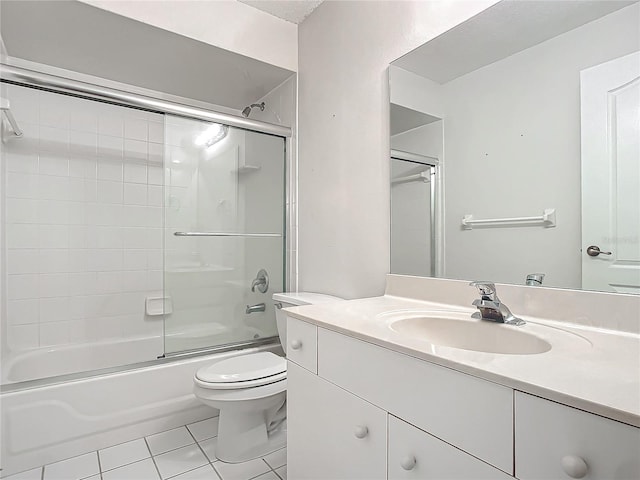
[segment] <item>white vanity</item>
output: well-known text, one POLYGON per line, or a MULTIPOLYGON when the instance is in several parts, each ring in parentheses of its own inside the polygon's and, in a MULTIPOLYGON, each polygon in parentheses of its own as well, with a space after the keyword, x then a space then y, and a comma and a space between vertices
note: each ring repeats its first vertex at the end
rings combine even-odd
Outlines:
MULTIPOLYGON (((611 323, 628 331, 606 330, 592 318, 597 315, 595 293, 499 286, 504 301, 528 323, 521 327, 496 324, 468 318, 475 310, 469 306, 476 292, 464 282, 389 275, 386 296, 288 310, 288 476, 293 479, 509 479, 550 479, 637 480, 640 476, 640 346, 636 318, 611 323), (541 316, 547 308, 544 298, 567 294, 566 309, 561 301, 552 302, 559 316, 572 315, 565 323, 526 315, 532 311, 541 316), (449 346, 465 334, 449 334, 452 328, 470 328, 470 345, 449 346), (503 350, 501 343, 511 342, 511 353, 494 353, 503 350), (577 315, 575 310, 576 294, 585 311, 577 315)), ((638 298, 623 296, 616 313, 640 312, 638 298)))

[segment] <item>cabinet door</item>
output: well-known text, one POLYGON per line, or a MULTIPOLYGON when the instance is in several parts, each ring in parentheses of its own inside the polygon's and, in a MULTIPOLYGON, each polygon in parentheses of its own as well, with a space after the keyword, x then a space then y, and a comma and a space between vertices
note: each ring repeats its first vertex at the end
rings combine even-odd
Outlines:
POLYGON ((397 418, 389 415, 389 424, 388 480, 404 480, 408 479, 421 480, 509 480, 514 478, 478 459, 397 418))
POLYGON ((576 478, 587 480, 640 480, 640 429, 569 407, 516 391, 515 402, 515 469, 517 478, 524 480, 558 480, 576 478))
POLYGON ((386 476, 387 413, 378 408, 309 372, 289 360, 287 373, 288 443, 288 463, 287 470, 288 478, 295 480, 309 479, 322 480, 384 480, 386 476))
POLYGON ((317 328, 316 326, 300 320, 287 316, 287 345, 283 345, 288 360, 290 360, 312 372, 317 374, 317 328))

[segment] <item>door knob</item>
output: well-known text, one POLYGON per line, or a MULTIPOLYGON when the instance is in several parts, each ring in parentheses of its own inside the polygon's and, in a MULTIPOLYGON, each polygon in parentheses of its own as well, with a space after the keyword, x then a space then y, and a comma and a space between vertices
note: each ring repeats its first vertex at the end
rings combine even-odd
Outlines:
POLYGON ((604 255, 611 255, 612 253, 613 252, 609 252, 601 251, 599 247, 597 246, 592 246, 594 245, 587 247, 587 254, 590 256, 595 257, 601 254, 604 255))

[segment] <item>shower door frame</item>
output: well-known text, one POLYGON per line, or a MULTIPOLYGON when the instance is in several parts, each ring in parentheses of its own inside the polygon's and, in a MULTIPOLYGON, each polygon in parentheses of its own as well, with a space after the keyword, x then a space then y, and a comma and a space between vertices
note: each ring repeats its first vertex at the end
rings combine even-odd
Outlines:
MULTIPOLYGON (((282 238, 284 286, 286 290, 296 290, 296 274, 297 258, 294 251, 286 248, 289 232, 297 233, 291 226, 296 214, 291 208, 297 190, 294 176, 293 133, 291 128, 216 111, 211 104, 151 90, 15 58, 3 58, 0 62, 0 82, 22 86, 130 108, 223 124, 241 129, 284 138, 285 209, 283 213, 285 221, 282 238)), ((175 353, 143 362, 13 383, 0 386, 0 393, 32 388, 145 367, 203 355, 264 346, 278 343, 278 335, 271 337, 175 353)))

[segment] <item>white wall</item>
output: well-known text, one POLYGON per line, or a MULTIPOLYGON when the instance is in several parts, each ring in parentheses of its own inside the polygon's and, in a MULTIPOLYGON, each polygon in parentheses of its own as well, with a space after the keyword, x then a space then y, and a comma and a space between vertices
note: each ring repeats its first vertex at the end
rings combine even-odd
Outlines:
POLYGON ((325 2, 299 26, 299 247, 300 289, 324 292, 350 298, 382 294, 386 274, 389 270, 389 110, 387 82, 387 69, 390 62, 494 3, 490 1, 423 2, 325 2))
POLYGON ((201 1, 195 0, 148 0, 144 1, 130 0, 80 0, 85 3, 197 40, 287 69, 297 71, 298 58, 297 25, 278 18, 234 0, 201 1))

